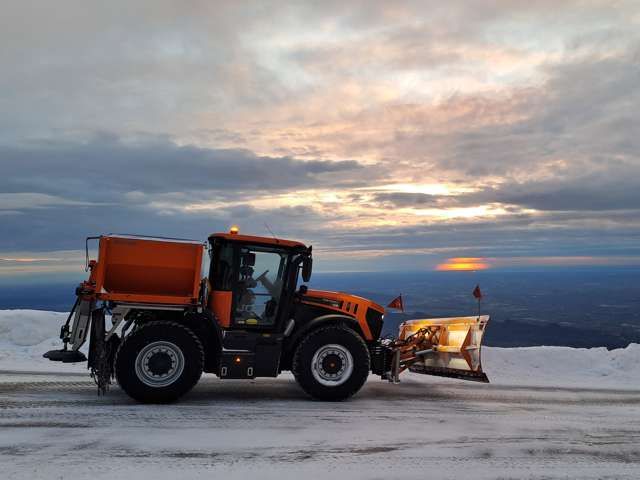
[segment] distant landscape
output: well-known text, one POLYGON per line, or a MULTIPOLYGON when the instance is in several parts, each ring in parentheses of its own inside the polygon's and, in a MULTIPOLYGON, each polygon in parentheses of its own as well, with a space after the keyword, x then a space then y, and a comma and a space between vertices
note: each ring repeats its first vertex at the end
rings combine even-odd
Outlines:
POLYGON ((546 345, 617 348, 640 342, 640 272, 636 270, 585 269, 568 271, 545 270, 524 272, 489 271, 467 272, 377 273, 316 275, 312 284, 319 288, 335 288, 352 292, 385 304, 397 294, 402 293, 406 309, 404 314, 393 311, 386 313, 384 334, 395 334, 399 323, 408 318, 441 317, 477 314, 477 303, 472 295, 473 288, 479 283, 484 296, 481 305, 481 313, 490 314, 492 319, 485 338, 485 344, 504 347, 546 345))
MULTIPOLYGON (((640 272, 636 269, 615 269, 596 268, 590 269, 528 271, 524 272, 498 271, 454 272, 314 273, 310 286, 315 288, 341 290, 366 297, 385 305, 398 294, 403 294, 406 312, 387 311, 383 334, 394 335, 400 322, 409 318, 442 317, 477 314, 477 303, 471 293, 476 284, 480 285, 484 297, 481 305, 482 313, 491 314, 492 320, 485 338, 485 345, 506 347, 545 345, 620 348, 632 343, 640 343, 640 272)), ((45 281, 13 284, 6 282, 0 285, 0 309, 34 309, 67 312, 73 303, 76 280, 58 279, 45 281)))

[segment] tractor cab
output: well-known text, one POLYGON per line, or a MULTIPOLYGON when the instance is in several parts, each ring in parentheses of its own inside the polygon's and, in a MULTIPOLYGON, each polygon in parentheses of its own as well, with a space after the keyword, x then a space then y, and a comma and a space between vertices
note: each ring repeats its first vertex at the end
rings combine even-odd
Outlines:
POLYGON ((274 238, 240 235, 235 228, 228 233, 217 233, 209 236, 209 251, 210 255, 208 307, 215 314, 221 327, 228 329, 253 330, 267 332, 282 332, 285 327, 285 320, 289 318, 293 296, 296 290, 299 272, 302 270, 303 281, 310 281, 312 263, 311 248, 299 242, 274 238))

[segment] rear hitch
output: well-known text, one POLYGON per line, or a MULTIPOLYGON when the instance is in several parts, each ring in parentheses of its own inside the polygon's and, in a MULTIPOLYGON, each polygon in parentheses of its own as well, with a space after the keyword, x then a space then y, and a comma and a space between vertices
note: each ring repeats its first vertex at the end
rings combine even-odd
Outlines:
POLYGON ((42 355, 44 358, 48 358, 51 361, 58 361, 64 363, 76 363, 83 362, 87 360, 87 358, 83 352, 64 349, 59 350, 51 350, 42 355))
MULTIPOLYGON (((87 361, 87 365, 93 379, 98 387, 98 394, 106 393, 113 377, 113 368, 116 352, 120 344, 120 337, 114 332, 123 323, 130 309, 115 307, 112 313, 112 326, 107 333, 105 326, 105 307, 97 308, 93 282, 89 281, 81 284, 76 290, 76 300, 65 322, 60 331, 60 338, 63 343, 63 348, 59 350, 52 350, 43 354, 44 358, 65 363, 75 363, 87 361), (88 358, 80 349, 86 341, 90 331, 88 358)), ((91 261, 87 267, 93 270, 95 262, 91 261)), ((123 334, 130 324, 130 319, 123 328, 123 334)))
POLYGON ((51 350, 43 354, 43 358, 47 358, 51 361, 59 361, 65 363, 76 363, 86 361, 87 357, 79 349, 85 339, 82 339, 82 343, 73 343, 71 350, 67 347, 73 338, 74 340, 83 338, 83 334, 77 331, 85 329, 84 335, 86 338, 86 324, 90 319, 81 319, 81 311, 86 314, 86 307, 78 309, 84 301, 78 296, 69 314, 65 323, 61 328, 60 334, 60 338, 63 342, 63 348, 59 350, 51 350), (73 328, 69 329, 72 317, 74 319, 73 328), (84 328, 79 324, 84 323, 84 328))

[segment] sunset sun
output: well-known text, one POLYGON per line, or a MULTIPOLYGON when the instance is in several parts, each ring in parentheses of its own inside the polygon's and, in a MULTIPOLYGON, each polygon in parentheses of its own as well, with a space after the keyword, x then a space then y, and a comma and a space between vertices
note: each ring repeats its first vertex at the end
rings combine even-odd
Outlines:
POLYGON ((448 259, 444 262, 437 265, 436 270, 441 271, 471 271, 484 270, 490 268, 490 266, 486 259, 481 257, 455 257, 448 259))

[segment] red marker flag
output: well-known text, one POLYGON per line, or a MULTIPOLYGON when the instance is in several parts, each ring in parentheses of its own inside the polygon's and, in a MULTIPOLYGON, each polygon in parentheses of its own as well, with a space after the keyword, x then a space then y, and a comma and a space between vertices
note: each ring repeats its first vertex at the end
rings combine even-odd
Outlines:
POLYGON ((478 284, 475 288, 473 291, 473 295, 476 299, 480 300, 482 297, 482 293, 478 284))
POLYGON ((392 300, 387 306, 387 308, 391 308, 398 309, 404 312, 403 300, 401 295, 399 295, 399 296, 392 300))

